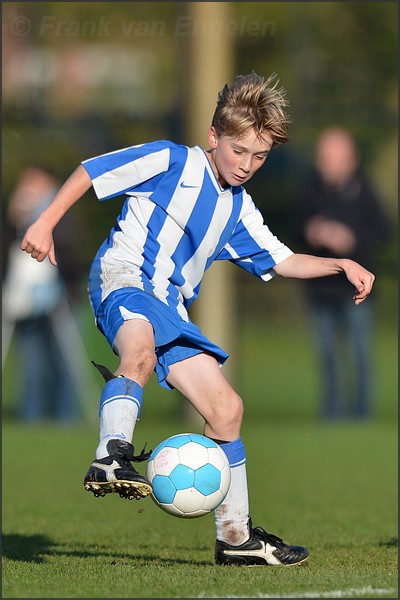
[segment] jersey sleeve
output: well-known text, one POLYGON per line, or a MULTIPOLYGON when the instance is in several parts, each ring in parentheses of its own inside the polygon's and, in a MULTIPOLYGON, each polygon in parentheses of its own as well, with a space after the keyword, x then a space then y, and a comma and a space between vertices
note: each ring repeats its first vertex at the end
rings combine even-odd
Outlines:
POLYGON ((88 173, 92 181, 92 185, 99 200, 104 200, 134 191, 137 186, 168 170, 170 159, 170 147, 167 142, 159 141, 126 148, 105 154, 86 160, 81 163, 88 173))
POLYGON ((254 275, 265 281, 269 280, 275 275, 274 266, 292 255, 293 251, 283 243, 273 234, 265 223, 260 211, 254 204, 250 196, 244 191, 242 214, 231 238, 219 255, 217 260, 228 260, 254 275))

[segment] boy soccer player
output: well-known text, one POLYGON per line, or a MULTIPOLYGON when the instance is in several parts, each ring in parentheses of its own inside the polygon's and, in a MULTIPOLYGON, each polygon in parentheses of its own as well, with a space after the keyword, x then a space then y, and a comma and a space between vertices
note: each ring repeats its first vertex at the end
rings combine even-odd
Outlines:
POLYGON ((169 141, 158 141, 126 148, 84 161, 67 180, 52 203, 26 233, 21 248, 40 262, 47 256, 56 265, 52 231, 67 210, 92 186, 100 201, 125 194, 126 200, 115 225, 97 253, 90 270, 89 294, 98 327, 121 360, 114 374, 99 366, 106 380, 100 400, 100 439, 93 462, 84 479, 84 487, 99 497, 114 491, 127 498, 142 498, 151 493, 151 484, 131 466, 131 462, 146 459, 145 453, 135 457, 131 442, 141 406, 143 389, 155 369, 160 386, 179 390, 204 419, 204 434, 220 443, 231 464, 231 486, 225 500, 215 511, 216 534, 215 559, 218 564, 293 565, 305 561, 309 555, 307 548, 287 545, 278 537, 252 525, 249 509, 245 449, 240 435, 243 410, 243 401, 226 380, 219 367, 227 358, 227 353, 206 338, 188 316, 187 309, 198 296, 203 276, 214 260, 229 260, 266 282, 276 274, 289 278, 312 278, 344 272, 355 289, 354 302, 359 305, 371 291, 375 276, 357 263, 347 259, 324 258, 294 253, 272 234, 243 186, 265 162, 272 147, 288 141, 285 92, 277 87, 275 76, 265 79, 254 73, 238 77, 220 92, 208 136, 209 149, 179 145, 169 141))

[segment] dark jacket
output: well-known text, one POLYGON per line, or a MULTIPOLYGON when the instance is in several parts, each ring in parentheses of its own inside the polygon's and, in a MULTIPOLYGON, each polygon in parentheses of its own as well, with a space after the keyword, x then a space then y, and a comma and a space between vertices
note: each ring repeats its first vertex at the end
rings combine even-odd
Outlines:
MULTIPOLYGON (((298 209, 295 227, 296 231, 296 237, 300 246, 300 251, 310 254, 316 254, 323 257, 333 256, 332 251, 321 248, 317 250, 309 246, 305 238, 304 229, 307 222, 311 217, 318 215, 333 219, 342 222, 351 228, 356 237, 356 246, 353 252, 336 258, 349 258, 359 263, 366 268, 374 272, 377 256, 383 243, 389 239, 390 229, 387 217, 375 192, 371 185, 359 171, 344 185, 340 187, 329 186, 322 181, 315 172, 306 184, 298 201, 298 209)), ((345 274, 332 277, 324 277, 305 281, 307 291, 311 300, 316 301, 338 302, 346 298, 352 297, 352 286, 348 281, 345 274)))

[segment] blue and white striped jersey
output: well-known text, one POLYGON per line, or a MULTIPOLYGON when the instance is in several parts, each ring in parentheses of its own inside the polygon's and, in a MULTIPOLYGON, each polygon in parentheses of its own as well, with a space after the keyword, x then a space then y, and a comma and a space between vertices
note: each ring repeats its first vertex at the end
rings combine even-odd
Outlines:
POLYGON ((126 287, 136 287, 152 294, 178 312, 182 319, 189 321, 187 309, 198 295, 203 276, 214 260, 228 260, 267 282, 274 274, 274 266, 291 255, 292 251, 272 234, 249 195, 242 186, 223 189, 220 185, 204 150, 197 146, 191 148, 168 141, 161 140, 108 153, 82 162, 90 177, 97 197, 102 200, 125 194, 126 200, 115 225, 98 251, 91 268, 89 279, 89 292, 95 315, 102 301, 114 290, 126 287))

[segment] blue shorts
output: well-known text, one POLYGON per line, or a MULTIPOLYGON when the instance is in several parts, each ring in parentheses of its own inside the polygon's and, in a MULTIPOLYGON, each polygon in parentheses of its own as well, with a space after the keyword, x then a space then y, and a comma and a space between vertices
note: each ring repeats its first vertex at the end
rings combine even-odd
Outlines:
POLYGON ((203 352, 213 355, 221 365, 227 360, 228 354, 206 338, 198 327, 191 322, 184 321, 175 310, 169 307, 154 296, 137 288, 132 287, 128 288, 122 288, 113 292, 101 303, 96 318, 96 322, 99 329, 105 336, 115 353, 114 342, 118 330, 125 321, 136 317, 132 313, 146 318, 153 327, 157 361, 155 369, 159 384, 166 389, 173 389, 166 380, 170 365, 203 352))

